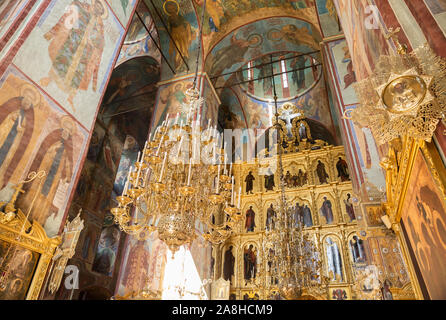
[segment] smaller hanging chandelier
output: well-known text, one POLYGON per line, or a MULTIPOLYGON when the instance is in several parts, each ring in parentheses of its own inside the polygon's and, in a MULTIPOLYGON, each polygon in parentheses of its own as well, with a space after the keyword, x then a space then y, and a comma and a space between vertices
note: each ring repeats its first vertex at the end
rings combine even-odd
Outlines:
POLYGON ((279 114, 274 77, 273 78, 273 88, 276 113, 274 127, 276 133, 278 154, 277 168, 280 176, 280 195, 277 214, 272 217, 272 222, 265 232, 262 245, 262 251, 268 267, 266 271, 268 280, 267 285, 270 292, 277 290, 284 299, 291 300, 307 299, 311 297, 327 297, 329 279, 322 275, 321 269, 322 265, 320 252, 314 241, 304 230, 303 218, 296 218, 294 214, 295 208, 286 200, 285 185, 285 177, 283 167, 284 142, 281 138, 281 132, 286 131, 286 124, 279 118, 279 114))

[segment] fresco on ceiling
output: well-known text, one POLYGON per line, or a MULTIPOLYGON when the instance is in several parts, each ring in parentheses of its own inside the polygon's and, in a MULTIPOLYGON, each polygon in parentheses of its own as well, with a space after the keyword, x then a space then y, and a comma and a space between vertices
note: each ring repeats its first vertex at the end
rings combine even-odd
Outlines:
POLYGON ((389 40, 385 39, 385 33, 386 28, 379 11, 375 18, 371 13, 367 14, 365 9, 370 5, 374 5, 374 1, 362 0, 334 0, 343 26, 344 33, 348 43, 354 67, 358 81, 364 79, 371 74, 377 61, 381 55, 388 54, 390 49, 389 44, 389 40), (376 23, 376 27, 372 25, 376 23))
MULTIPOLYGON (((198 48, 198 37, 199 29, 197 19, 194 8, 191 1, 187 0, 168 0, 164 1, 155 1, 154 3, 158 12, 162 17, 164 23, 160 21, 159 17, 153 13, 153 17, 156 22, 162 48, 164 53, 169 61, 171 66, 175 69, 176 75, 180 74, 189 73, 195 70, 196 62, 196 58, 195 54, 198 48), (181 56, 181 54, 186 62, 185 64, 181 56)), ((162 75, 162 79, 168 79, 172 78, 172 71, 168 68, 163 68, 162 75)), ((152 2, 148 0, 145 0, 147 7, 154 12, 152 2)))
POLYGON ((52 1, 20 49, 13 62, 36 83, 42 87, 48 94, 67 110, 87 128, 91 128, 96 110, 105 88, 110 73, 119 50, 124 31, 122 26, 107 3, 101 0, 95 0, 87 2, 74 0, 69 2, 63 1, 52 1), (77 20, 73 18, 71 12, 75 8, 79 12, 77 20), (36 56, 39 56, 39 64, 29 64, 36 56))
MULTIPOLYGON (((241 123, 243 113, 239 109, 240 103, 246 117, 247 127, 251 129, 268 129, 272 124, 272 119, 274 112, 274 104, 271 98, 269 102, 259 100, 247 95, 238 85, 231 89, 227 88, 222 91, 221 96, 222 103, 229 104, 232 115, 221 114, 221 117, 225 116, 225 118, 220 118, 222 124, 227 126, 236 124, 240 127, 244 127, 241 123)), ((303 110, 308 118, 318 121, 328 128, 334 134, 334 127, 330 113, 330 108, 328 98, 324 81, 322 76, 312 89, 302 96, 295 99, 287 100, 303 110)), ((279 107, 286 102, 281 102, 279 107)))
MULTIPOLYGON (((281 51, 290 51, 306 53, 320 50, 319 43, 322 40, 319 31, 315 29, 310 23, 297 19, 291 18, 271 18, 252 23, 244 26, 229 34, 217 44, 207 56, 205 64, 205 70, 211 77, 238 70, 249 61, 266 54, 281 51)), ((216 88, 223 84, 231 75, 218 78, 214 83, 216 88)))
MULTIPOLYGON (((205 52, 208 53, 209 49, 222 40, 229 32, 249 23, 256 20, 285 15, 292 16, 308 21, 315 26, 319 26, 316 10, 313 1, 303 0, 278 0, 274 1, 266 0, 258 0, 254 1, 242 0, 231 0, 227 1, 217 0, 213 0, 206 3, 206 12, 203 33, 203 39, 205 52)), ((200 18, 202 15, 203 0, 193 0, 194 4, 197 9, 197 14, 200 18)))
POLYGON ((137 9, 137 11, 141 16, 150 31, 151 37, 147 32, 136 14, 134 16, 131 24, 129 28, 123 45, 116 64, 116 67, 129 60, 136 57, 147 56, 152 56, 160 65, 162 59, 160 51, 157 48, 152 39, 152 36, 159 46, 159 37, 153 20, 145 5, 141 2, 137 9))
MULTIPOLYGON (((363 195, 368 195, 369 201, 377 201, 382 195, 382 190, 385 190, 385 176, 380 164, 381 155, 385 154, 385 150, 381 147, 378 147, 371 132, 368 128, 361 128, 352 121, 346 119, 342 119, 342 127, 344 131, 344 136, 347 141, 344 141, 347 150, 353 160, 352 166, 354 166, 356 186, 362 188, 363 195)), ((327 46, 327 59, 337 99, 338 114, 343 116, 346 110, 356 108, 357 104, 357 98, 353 87, 356 80, 355 72, 352 68, 349 51, 344 40, 329 42, 327 46)))
POLYGON ((123 258, 120 270, 121 270, 116 289, 116 294, 120 296, 124 296, 139 292, 144 289, 148 289, 157 292, 162 290, 167 254, 167 247, 158 237, 156 231, 145 241, 141 241, 130 236, 126 245, 126 251, 123 258))
POLYGON ((317 12, 318 10, 320 24, 323 36, 325 38, 342 34, 342 29, 336 9, 334 2, 334 0, 315 0, 316 4, 317 12))
POLYGON ((10 66, 0 80, 0 199, 9 201, 17 185, 33 171, 45 171, 47 175, 40 180, 36 180, 22 187, 27 193, 19 195, 17 205, 26 213, 32 206, 34 209, 30 216, 31 221, 36 221, 40 223, 50 237, 57 235, 65 214, 67 205, 76 180, 82 155, 86 149, 88 134, 73 118, 60 108, 47 96, 37 89, 16 69, 10 66))
POLYGON ((157 90, 156 85, 160 78, 160 69, 159 64, 153 57, 141 57, 139 58, 130 60, 116 68, 113 73, 104 96, 99 116, 102 117, 104 122, 109 121, 111 115, 125 112, 136 109, 142 106, 153 107, 155 94, 157 90))
POLYGON ((116 0, 112 1, 109 1, 110 6, 113 11, 117 16, 124 27, 127 26, 128 23, 130 19, 134 8, 136 4, 137 0, 116 0))
POLYGON ((280 74, 274 77, 274 81, 276 85, 276 90, 279 100, 287 101, 291 99, 299 96, 311 89, 319 79, 322 74, 322 69, 318 62, 310 55, 302 55, 299 53, 291 52, 289 53, 282 53, 273 57, 273 68, 270 63, 271 56, 264 56, 254 60, 243 66, 240 73, 237 73, 235 77, 237 83, 241 83, 241 88, 249 95, 260 100, 265 100, 269 101, 273 96, 273 81, 272 74, 280 74), (254 79, 260 79, 256 81, 249 81, 254 79))

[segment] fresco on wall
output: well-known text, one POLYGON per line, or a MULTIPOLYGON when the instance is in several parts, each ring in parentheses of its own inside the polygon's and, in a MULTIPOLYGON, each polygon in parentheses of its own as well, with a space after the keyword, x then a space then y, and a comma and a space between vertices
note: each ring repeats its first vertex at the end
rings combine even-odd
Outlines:
POLYGON ((126 27, 131 17, 131 15, 133 11, 133 9, 136 4, 137 0, 113 0, 115 1, 110 1, 108 2, 110 6, 113 11, 117 16, 124 27, 126 27))
POLYGON ((114 183, 113 189, 112 200, 113 200, 118 196, 122 194, 128 175, 131 166, 136 162, 138 153, 140 148, 137 142, 133 136, 127 135, 124 145, 119 165, 114 183))
POLYGON ((216 125, 218 120, 218 110, 221 102, 218 96, 208 78, 209 77, 201 77, 202 82, 201 86, 202 90, 201 94, 205 99, 205 104, 200 112, 201 116, 201 124, 203 128, 207 128, 210 119, 211 126, 216 125))
MULTIPOLYGON (((368 195, 368 201, 378 200, 382 195, 382 190, 385 190, 385 177, 384 172, 379 163, 380 157, 385 152, 378 147, 372 133, 368 128, 360 128, 352 120, 342 119, 342 127, 346 141, 344 141, 353 160, 352 166, 354 167, 355 174, 354 176, 357 181, 357 186, 362 187, 362 191, 368 195)), ((352 68, 352 63, 349 52, 344 39, 334 41, 327 44, 327 58, 335 91, 336 92, 338 113, 342 116, 347 109, 352 109, 356 108, 357 98, 353 86, 356 81, 355 73, 352 68)))
POLYGON ((18 204, 24 212, 28 211, 35 196, 34 208, 39 208, 31 213, 31 219, 40 223, 50 237, 54 236, 58 233, 75 180, 82 155, 86 148, 87 132, 71 117, 58 107, 45 95, 39 91, 22 76, 18 71, 10 67, 1 79, 0 96, 0 154, 1 159, 0 163, 0 198, 9 200, 14 191, 13 187, 26 178, 29 172, 45 170, 46 176, 40 181, 36 180, 29 184, 25 185, 26 194, 21 194, 18 199, 18 204))
POLYGON ((134 238, 129 238, 126 247, 127 249, 122 261, 121 273, 116 290, 116 294, 123 296, 133 293, 137 293, 144 289, 148 289, 154 291, 162 291, 162 287, 164 275, 164 270, 166 262, 167 247, 163 242, 159 240, 156 233, 153 233, 147 241, 141 241, 134 238))
POLYGON ((118 252, 119 245, 119 241, 121 236, 121 232, 118 226, 114 224, 114 217, 109 213, 104 220, 104 226, 101 232, 94 261, 92 266, 92 270, 94 271, 111 277, 113 274, 118 252))
POLYGON ((316 0, 316 5, 319 16, 319 20, 324 38, 342 34, 342 28, 338 16, 334 2, 334 0, 316 0))
POLYGON ((370 5, 374 5, 374 1, 364 0, 334 0, 337 8, 346 38, 350 40, 348 43, 354 67, 358 80, 362 80, 373 72, 375 64, 381 55, 389 54, 389 41, 385 39, 384 34, 386 29, 381 16, 378 11, 376 18, 371 13, 367 14, 365 9, 370 5), (374 23, 377 23, 377 28, 367 26, 374 23))
MULTIPOLYGON (((196 58, 195 53, 198 47, 198 35, 199 29, 195 12, 191 1, 187 0, 167 0, 165 1, 155 1, 156 10, 161 15, 164 22, 161 22, 157 14, 154 14, 153 17, 157 25, 158 32, 162 49, 170 63, 176 71, 177 75, 183 73, 189 73, 196 68, 196 58), (186 62, 183 61, 183 57, 186 62)), ((166 80, 172 78, 172 73, 169 68, 164 68, 162 72, 162 79, 166 80)), ((151 1, 145 0, 147 7, 153 12, 155 12, 151 1)))
POLYGON ((432 300, 446 299, 446 268, 443 263, 446 252, 446 207, 443 194, 437 185, 425 159, 420 150, 417 155, 408 186, 407 194, 402 211, 402 220, 404 224, 411 249, 421 273, 422 279, 432 300))
POLYGON ((355 82, 356 84, 356 75, 353 69, 353 64, 348 45, 345 39, 334 41, 328 43, 328 47, 330 51, 330 56, 333 60, 338 88, 341 93, 343 105, 349 105, 356 104, 358 101, 354 87, 355 82))
POLYGON ((446 1, 442 0, 424 0, 425 3, 429 10, 440 27, 445 34, 446 36, 446 1))
POLYGON ((102 0, 94 0, 87 2, 74 0, 69 3, 60 1, 52 1, 49 6, 20 49, 13 62, 35 82, 43 88, 60 104, 70 112, 87 128, 91 128, 97 106, 107 83, 108 77, 119 49, 124 30, 106 2, 102 0), (39 56, 39 64, 29 64, 36 56, 39 56), (77 20, 72 17, 73 10, 79 13, 77 20))
POLYGON ((165 119, 168 114, 170 119, 176 117, 177 113, 180 113, 180 121, 186 121, 187 113, 181 114, 183 109, 182 104, 186 102, 186 98, 185 91, 188 89, 193 87, 193 79, 186 79, 165 84, 161 85, 158 90, 158 95, 154 117, 152 119, 152 124, 151 128, 152 132, 159 126, 160 126, 165 119))
POLYGON ((222 104, 218 110, 219 114, 218 116, 219 122, 219 126, 223 129, 241 129, 247 127, 245 116, 241 105, 237 95, 231 88, 226 88, 222 90, 221 96, 221 100, 222 104))

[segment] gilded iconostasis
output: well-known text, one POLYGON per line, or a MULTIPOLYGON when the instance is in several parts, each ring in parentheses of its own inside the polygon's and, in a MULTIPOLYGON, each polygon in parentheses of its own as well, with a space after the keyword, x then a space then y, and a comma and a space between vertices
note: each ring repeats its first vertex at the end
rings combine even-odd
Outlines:
POLYGON ((293 204, 293 219, 303 222, 305 231, 318 247, 322 264, 321 274, 329 279, 326 299, 341 300, 364 299, 445 299, 446 271, 444 266, 446 223, 444 155, 446 151, 445 124, 441 120, 430 142, 416 142, 404 139, 380 145, 369 128, 353 121, 348 113, 360 107, 356 84, 372 75, 382 55, 397 53, 397 40, 406 45, 409 52, 426 42, 439 57, 446 57, 446 6, 442 0, 402 1, 354 0, 207 0, 192 0, 8 0, 0 2, 0 257, 0 299, 143 299, 140 293, 148 288, 160 298, 170 277, 169 250, 156 232, 135 238, 120 230, 111 212, 146 141, 164 121, 185 120, 186 91, 194 87, 205 100, 199 111, 202 127, 216 126, 219 132, 232 131, 232 159, 236 190, 241 188, 240 223, 226 242, 213 246, 200 237, 182 253, 210 299, 212 284, 221 278, 229 282, 230 299, 279 299, 277 280, 262 253, 262 241, 277 215, 281 192, 279 171, 265 169, 263 160, 274 148, 268 137, 273 130, 275 115, 278 111, 282 128, 291 143, 283 143, 283 176, 286 198, 293 204), (65 254, 66 263, 79 269, 79 289, 62 286, 51 293, 50 260, 68 224, 80 214, 84 224, 71 255, 65 254), (29 246, 4 234, 2 226, 17 228, 12 202, 38 227, 39 242, 29 246), (51 252, 43 252, 37 243, 45 243, 51 252), (40 177, 29 175, 33 172, 46 172, 40 177), (399 27, 393 38, 387 35, 399 27))

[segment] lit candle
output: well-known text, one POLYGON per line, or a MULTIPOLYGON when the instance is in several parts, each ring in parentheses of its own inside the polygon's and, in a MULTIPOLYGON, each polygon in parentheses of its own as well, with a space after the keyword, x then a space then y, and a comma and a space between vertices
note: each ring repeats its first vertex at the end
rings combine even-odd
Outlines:
POLYGON ((175 120, 175 124, 177 124, 178 126, 179 120, 180 112, 179 114, 178 112, 175 120))
POLYGON ((232 160, 230 166, 229 174, 232 174, 232 160))
POLYGON ((156 155, 157 157, 159 154, 159 152, 164 138, 164 134, 161 138, 160 142, 156 155))
POLYGON ((182 136, 180 141, 179 148, 177 154, 177 158, 179 158, 179 155, 181 151, 183 141, 184 137, 185 136, 182 136))
POLYGON ((192 158, 190 158, 189 169, 188 177, 188 181, 187 185, 190 186, 191 175, 192 163, 192 158))
POLYGON ((123 196, 126 196, 127 194, 129 180, 127 180, 124 187, 123 196))
POLYGON ((166 162, 167 156, 167 152, 165 152, 165 154, 163 162, 161 171, 159 179, 159 182, 163 181, 162 180, 163 175, 166 162))
POLYGON ((220 178, 219 180, 220 176, 220 166, 221 166, 219 162, 218 166, 218 170, 217 181, 217 187, 216 192, 218 195, 219 191, 219 184, 220 178))
POLYGON ((232 176, 231 191, 231 205, 234 205, 234 176, 232 176))
POLYGON ((131 189, 131 183, 130 179, 132 171, 133 171, 133 167, 131 166, 129 171, 127 179, 129 189, 130 187, 131 189))

